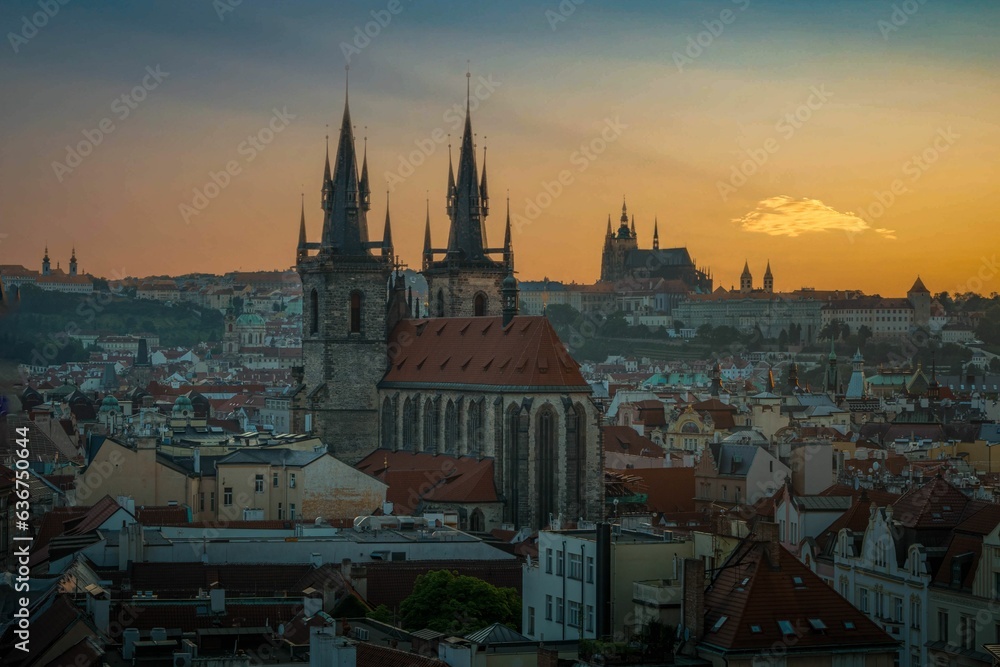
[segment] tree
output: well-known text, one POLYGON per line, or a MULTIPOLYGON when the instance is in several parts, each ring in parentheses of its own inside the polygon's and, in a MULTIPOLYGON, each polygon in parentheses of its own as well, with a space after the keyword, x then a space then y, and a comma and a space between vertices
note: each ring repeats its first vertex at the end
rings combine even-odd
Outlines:
POLYGON ((818 337, 823 340, 833 340, 840 337, 841 323, 838 319, 832 319, 819 330, 818 337))
POLYGON ((993 357, 989 362, 988 366, 988 370, 992 373, 1000 373, 1000 357, 993 357))
POLYGON ((497 622, 516 628, 519 622, 521 613, 521 601, 514 588, 498 588, 478 578, 462 575, 446 570, 430 571, 418 577, 412 592, 400 605, 402 627, 409 629, 429 628, 436 631, 464 635, 497 622))
POLYGON ((1000 306, 992 306, 986 310, 975 331, 977 338, 987 345, 995 346, 1000 344, 1000 306))
POLYGON ((779 333, 777 341, 780 349, 784 349, 788 343, 788 334, 784 328, 779 333))
POLYGON ((872 337, 873 333, 869 327, 865 325, 862 325, 857 332, 858 339, 861 346, 864 346, 867 341, 872 337))

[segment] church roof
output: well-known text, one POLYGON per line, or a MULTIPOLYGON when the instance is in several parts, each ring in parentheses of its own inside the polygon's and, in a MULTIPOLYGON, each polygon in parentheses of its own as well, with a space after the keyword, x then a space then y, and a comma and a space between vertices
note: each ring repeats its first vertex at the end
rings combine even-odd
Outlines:
POLYGON ((627 268, 641 268, 648 269, 655 274, 657 268, 661 266, 692 266, 693 262, 687 248, 670 248, 657 250, 647 249, 634 249, 629 251, 626 261, 627 268))
POLYGON ((567 351, 547 318, 540 316, 517 316, 504 328, 501 317, 474 317, 419 319, 407 319, 400 322, 391 333, 389 344, 391 355, 389 368, 380 386, 444 387, 457 385, 495 389, 504 387, 589 392, 590 386, 580 373, 579 366, 567 351))

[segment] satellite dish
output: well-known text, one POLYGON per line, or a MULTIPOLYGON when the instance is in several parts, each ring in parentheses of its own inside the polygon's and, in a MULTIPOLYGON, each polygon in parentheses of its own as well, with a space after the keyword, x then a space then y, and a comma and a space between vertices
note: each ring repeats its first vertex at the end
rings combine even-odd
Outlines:
POLYGON ((879 467, 879 463, 877 461, 873 463, 872 468, 874 471, 878 471, 880 466, 879 467))

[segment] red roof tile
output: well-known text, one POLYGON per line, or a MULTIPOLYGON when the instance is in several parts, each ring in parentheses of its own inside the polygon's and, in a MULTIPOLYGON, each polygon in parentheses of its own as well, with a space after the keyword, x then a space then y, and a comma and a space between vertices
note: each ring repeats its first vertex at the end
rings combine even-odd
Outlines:
POLYGON ((603 439, 605 451, 609 452, 661 459, 665 458, 665 450, 649 438, 640 434, 634 429, 628 426, 607 425, 602 427, 603 439))
POLYGON ((447 667, 448 664, 440 660, 384 646, 363 642, 357 643, 356 662, 357 667, 447 667))
POLYGON ((700 642, 729 651, 761 651, 773 646, 782 646, 789 653, 834 650, 839 647, 872 648, 892 647, 897 643, 893 639, 784 548, 777 546, 777 560, 773 564, 766 554, 767 546, 764 542, 746 542, 738 548, 719 572, 705 596, 705 632, 700 642), (778 621, 789 621, 795 637, 786 636, 778 621), (825 627, 818 630, 812 627, 809 619, 818 619, 825 627), (854 629, 846 629, 845 622, 853 623, 854 629))
POLYGON ((178 506, 144 506, 136 509, 136 516, 139 522, 146 526, 153 526, 186 524, 188 521, 188 509, 178 506))
POLYGON ((636 468, 628 471, 632 476, 640 478, 645 486, 645 492, 648 496, 647 505, 650 511, 664 514, 668 519, 679 513, 695 512, 695 468, 636 468))
POLYGON ((918 529, 951 529, 958 525, 964 518, 966 507, 970 501, 960 490, 941 477, 936 477, 921 486, 913 488, 893 504, 893 518, 901 522, 904 527, 918 529))
POLYGON ((409 513, 415 511, 421 502, 468 503, 478 502, 485 503, 499 502, 494 482, 493 458, 478 459, 466 456, 460 457, 403 451, 392 451, 385 449, 377 449, 356 465, 357 469, 388 484, 387 499, 394 504, 394 511, 398 513, 409 513))
POLYGON ((568 353, 547 318, 540 316, 518 316, 504 328, 500 317, 476 317, 402 320, 391 333, 390 350, 394 350, 390 367, 382 382, 387 386, 432 384, 436 386, 455 385, 477 385, 545 388, 570 387, 588 390, 589 386, 580 373, 579 366, 568 353))

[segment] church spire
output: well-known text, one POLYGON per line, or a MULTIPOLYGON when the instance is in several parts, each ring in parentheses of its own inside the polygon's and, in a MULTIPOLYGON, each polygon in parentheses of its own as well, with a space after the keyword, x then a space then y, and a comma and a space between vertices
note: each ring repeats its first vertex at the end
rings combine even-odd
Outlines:
POLYGON ((433 253, 431 241, 431 236, 429 212, 429 197, 426 203, 426 212, 423 256, 423 268, 426 270, 433 261, 433 253))
MULTIPOLYGON (((344 256, 371 257, 366 213, 368 204, 363 201, 358 169, 354 135, 348 99, 345 92, 345 104, 336 154, 334 162, 332 179, 326 180, 324 187, 324 220, 321 245, 322 251, 344 256)), ((326 174, 330 174, 328 162, 326 174)))
POLYGON ((505 227, 504 250, 504 262, 509 271, 513 271, 514 261, 514 255, 512 247, 511 221, 510 216, 509 195, 508 193, 506 204, 506 218, 505 227))
POLYGON ((631 221, 631 232, 632 238, 637 238, 636 228, 635 223, 635 218, 634 214, 632 214, 631 221))
POLYGON ((307 250, 307 242, 305 221, 304 212, 304 194, 302 194, 299 232, 297 251, 297 258, 299 262, 306 258, 307 250))
MULTIPOLYGON (((451 222, 447 250, 450 259, 475 262, 490 261, 486 254, 487 243, 485 226, 486 208, 482 199, 481 184, 478 177, 471 117, 470 94, 467 90, 467 110, 460 149, 458 170, 454 186, 454 195, 450 200, 450 214, 451 222)), ((467 79, 471 80, 471 73, 467 73, 467 79)), ((452 175, 450 171, 449 180, 450 188, 452 175)))
POLYGON ((359 185, 361 206, 363 210, 367 212, 370 208, 371 192, 369 182, 367 156, 367 136, 364 136, 364 142, 363 163, 360 181, 359 185))
POLYGON ((455 201, 456 187, 453 164, 452 157, 452 147, 449 139, 448 149, 449 155, 449 169, 447 193, 447 200, 446 209, 449 216, 453 215, 455 201))
POLYGON ((384 227, 381 252, 384 258, 391 260, 393 257, 393 244, 391 230, 389 198, 389 192, 387 189, 386 194, 386 210, 384 227))
POLYGON ((482 174, 480 188, 480 195, 482 211, 482 217, 485 218, 488 214, 489 210, 489 206, 488 202, 489 198, 488 192, 486 160, 486 147, 484 146, 482 174))
POLYGON ((621 226, 627 226, 629 221, 627 212, 627 208, 625 200, 625 196, 623 194, 623 199, 622 212, 621 219, 620 217, 621 226))
POLYGON ((607 229, 606 236, 610 238, 613 234, 611 218, 611 217, 610 213, 608 216, 607 229))
POLYGON ((653 250, 659 250, 659 246, 658 223, 658 219, 654 217, 654 223, 653 246, 653 250))

